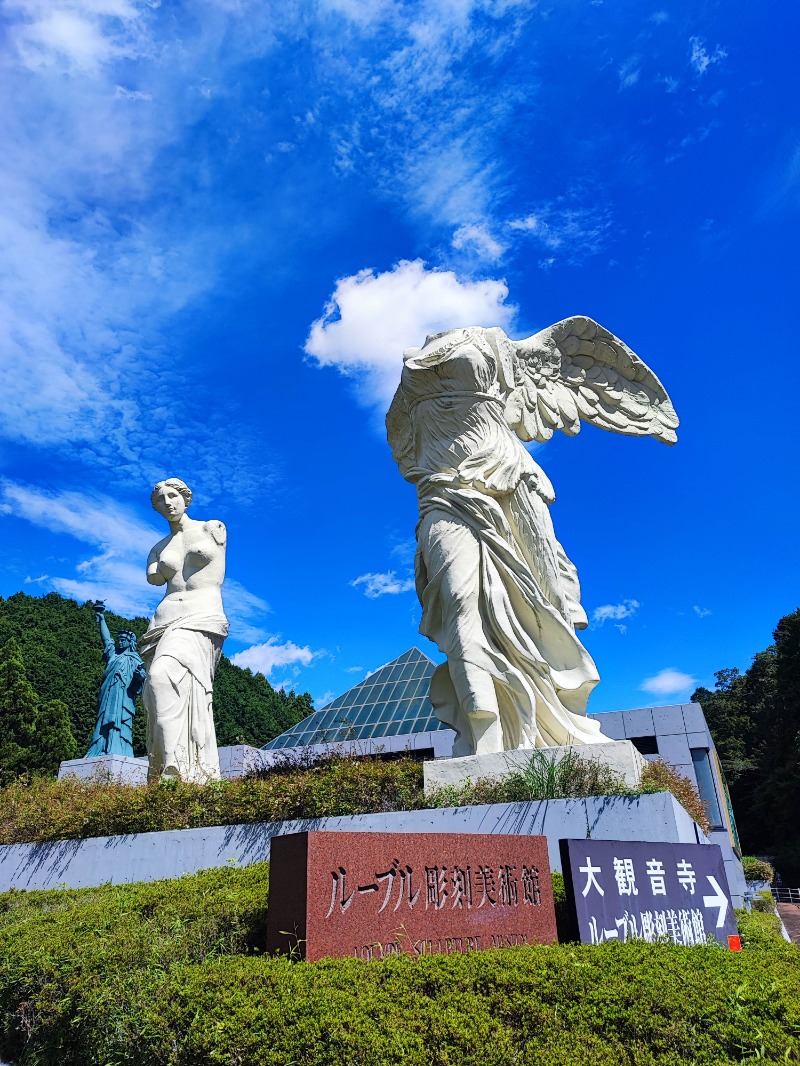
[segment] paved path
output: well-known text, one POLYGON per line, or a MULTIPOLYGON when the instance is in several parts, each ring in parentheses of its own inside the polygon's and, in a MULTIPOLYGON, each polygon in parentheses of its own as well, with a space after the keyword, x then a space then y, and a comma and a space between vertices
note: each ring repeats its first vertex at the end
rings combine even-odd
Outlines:
POLYGON ((789 935, 794 943, 800 944, 800 904, 778 903, 777 908, 778 912, 789 935))

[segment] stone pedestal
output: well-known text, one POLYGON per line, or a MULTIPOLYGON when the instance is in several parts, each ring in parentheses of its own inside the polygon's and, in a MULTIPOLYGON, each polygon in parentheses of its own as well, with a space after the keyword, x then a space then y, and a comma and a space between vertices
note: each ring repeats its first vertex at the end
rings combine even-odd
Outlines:
MULTIPOLYGON (((58 774, 59 779, 68 776, 86 779, 99 775, 107 775, 130 784, 145 784, 147 780, 148 758, 134 758, 117 755, 106 755, 65 761, 61 763, 58 774)), ((264 764, 263 754, 259 749, 246 745, 236 745, 218 748, 221 775, 224 780, 241 777, 250 770, 264 764)))
POLYGON ((147 782, 148 759, 130 757, 114 754, 65 761, 60 764, 58 779, 71 776, 83 779, 109 777, 128 784, 143 784, 147 782))
MULTIPOLYGON (((503 752, 435 760, 424 763, 424 789, 426 795, 439 788, 450 786, 457 787, 480 778, 498 779, 515 771, 522 770, 528 765, 533 754, 532 750, 516 750, 503 752)), ((629 740, 602 743, 542 749, 536 749, 549 759, 557 762, 568 752, 599 762, 620 775, 629 788, 638 788, 645 760, 629 740)))

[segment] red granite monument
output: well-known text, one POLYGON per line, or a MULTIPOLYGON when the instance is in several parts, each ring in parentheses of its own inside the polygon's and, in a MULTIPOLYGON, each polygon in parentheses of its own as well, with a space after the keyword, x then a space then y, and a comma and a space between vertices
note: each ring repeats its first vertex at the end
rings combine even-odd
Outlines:
POLYGON ((556 924, 546 837, 541 836, 425 833, 309 832, 275 837, 271 844, 267 950, 291 954, 310 962, 329 956, 377 959, 393 954, 455 953, 526 944, 548 944, 556 941, 556 924))

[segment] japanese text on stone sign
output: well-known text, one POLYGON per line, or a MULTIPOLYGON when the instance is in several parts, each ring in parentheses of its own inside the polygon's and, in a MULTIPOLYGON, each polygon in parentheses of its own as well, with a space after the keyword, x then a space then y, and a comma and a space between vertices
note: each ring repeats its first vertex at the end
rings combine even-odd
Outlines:
POLYGON ((480 910, 484 908, 511 908, 542 905, 539 867, 532 864, 513 865, 507 864, 426 865, 417 869, 395 858, 387 870, 375 871, 364 883, 356 883, 345 867, 340 866, 331 871, 331 891, 329 907, 325 917, 329 918, 336 913, 343 914, 358 900, 370 899, 377 903, 377 914, 388 910, 393 912, 420 907, 426 910, 480 910))

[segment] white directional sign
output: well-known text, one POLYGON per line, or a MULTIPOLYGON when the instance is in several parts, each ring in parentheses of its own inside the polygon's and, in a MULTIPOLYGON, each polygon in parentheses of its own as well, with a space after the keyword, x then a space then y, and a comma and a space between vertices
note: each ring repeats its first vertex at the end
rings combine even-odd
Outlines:
POLYGON ((597 943, 610 940, 643 939, 647 941, 667 940, 687 946, 706 944, 710 937, 728 946, 728 937, 737 933, 720 847, 715 845, 679 844, 637 841, 562 840, 560 844, 567 896, 577 934, 582 942, 597 943))

